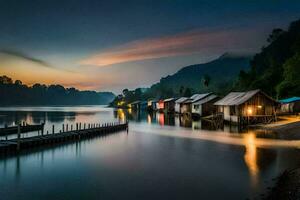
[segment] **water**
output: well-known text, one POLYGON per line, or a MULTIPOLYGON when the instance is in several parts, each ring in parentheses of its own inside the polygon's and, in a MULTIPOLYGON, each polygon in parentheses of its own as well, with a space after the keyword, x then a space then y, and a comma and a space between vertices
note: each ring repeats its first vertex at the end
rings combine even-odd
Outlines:
POLYGON ((51 130, 52 123, 59 129, 63 123, 74 124, 78 122, 92 123, 122 121, 127 117, 130 121, 129 133, 123 132, 70 144, 61 145, 51 148, 38 149, 23 153, 18 156, 11 156, 7 158, 0 158, 0 199, 29 199, 33 200, 72 199, 191 199, 239 199, 254 198, 265 192, 267 188, 275 183, 271 180, 287 169, 300 166, 299 147, 300 143, 296 141, 287 141, 259 138, 256 131, 249 131, 243 134, 237 133, 234 127, 226 127, 222 130, 211 130, 210 126, 204 122, 160 114, 150 115, 146 113, 128 113, 98 106, 84 107, 28 107, 0 108, 0 127, 5 124, 12 125, 18 121, 26 121, 31 124, 36 123, 46 122, 46 130, 51 130))

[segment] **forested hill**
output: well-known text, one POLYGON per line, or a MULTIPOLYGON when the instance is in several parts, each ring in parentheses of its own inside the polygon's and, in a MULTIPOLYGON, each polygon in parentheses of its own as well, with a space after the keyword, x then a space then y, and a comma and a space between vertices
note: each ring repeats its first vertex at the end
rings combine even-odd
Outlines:
POLYGON ((106 105, 114 99, 115 95, 110 92, 81 91, 74 88, 65 88, 60 85, 51 85, 47 86, 42 84, 35 84, 32 86, 28 86, 24 84, 19 80, 14 81, 10 78, 6 76, 0 76, 0 106, 15 105, 106 105))
MULTIPOLYGON (((244 56, 226 53, 217 59, 207 63, 188 66, 183 68, 173 75, 168 76, 161 79, 159 83, 155 84, 151 87, 149 92, 163 96, 167 93, 172 93, 179 94, 188 88, 191 90, 191 93, 198 92, 208 92, 224 93, 228 90, 232 88, 233 84, 241 70, 248 70, 250 66, 249 63, 251 56, 244 56)), ((170 96, 170 94, 166 96, 170 96)))
POLYGON ((255 55, 251 63, 251 69, 248 71, 242 71, 239 75, 239 80, 235 86, 234 90, 245 90, 257 88, 260 88, 270 95, 277 98, 282 98, 300 95, 300 20, 292 22, 287 30, 275 29, 273 31, 267 40, 270 43, 265 47, 263 47, 261 52, 255 55))

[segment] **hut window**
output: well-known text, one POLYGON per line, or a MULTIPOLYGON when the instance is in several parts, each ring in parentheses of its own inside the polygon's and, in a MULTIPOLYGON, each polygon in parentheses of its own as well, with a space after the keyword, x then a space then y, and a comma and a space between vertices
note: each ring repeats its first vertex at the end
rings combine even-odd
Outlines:
POLYGON ((236 111, 235 106, 230 106, 230 115, 236 115, 236 111))
POLYGON ((194 109, 197 110, 199 109, 199 105, 194 105, 194 109))

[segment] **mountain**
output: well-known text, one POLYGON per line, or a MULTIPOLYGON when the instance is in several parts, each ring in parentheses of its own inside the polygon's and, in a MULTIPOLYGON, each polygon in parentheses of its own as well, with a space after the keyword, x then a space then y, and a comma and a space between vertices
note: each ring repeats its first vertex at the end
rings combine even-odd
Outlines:
POLYGON ((207 63, 199 64, 192 65, 184 67, 174 74, 168 76, 161 79, 159 83, 153 84, 148 92, 153 95, 165 97, 171 95, 171 93, 176 94, 180 94, 183 88, 189 88, 191 93, 198 92, 214 92, 223 94, 230 89, 231 89, 236 78, 241 70, 247 70, 250 68, 250 64, 251 56, 239 55, 230 53, 226 53, 214 60, 207 63))
POLYGON ((115 95, 111 92, 97 92, 98 96, 98 104, 101 105, 108 105, 115 97, 115 95))

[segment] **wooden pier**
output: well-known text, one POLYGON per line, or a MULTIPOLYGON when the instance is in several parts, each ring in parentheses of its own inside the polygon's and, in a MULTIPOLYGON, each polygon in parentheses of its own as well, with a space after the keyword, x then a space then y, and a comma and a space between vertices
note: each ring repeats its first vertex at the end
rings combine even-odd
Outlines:
MULTIPOLYGON (((23 133, 31 132, 35 131, 39 131, 43 132, 44 128, 44 124, 30 125, 23 123, 24 124, 20 125, 20 132, 23 133)), ((10 127, 5 126, 4 128, 0 128, 0 136, 5 136, 15 134, 19 133, 18 132, 18 126, 14 126, 10 127)))
MULTIPOLYGON (((23 149, 28 149, 42 146, 51 145, 68 142, 82 140, 86 138, 90 138, 102 135, 106 135, 112 133, 124 130, 128 130, 128 122, 124 123, 108 123, 100 125, 100 124, 85 124, 81 128, 81 123, 76 124, 76 130, 68 130, 68 125, 66 125, 66 129, 58 133, 54 133, 54 125, 53 127, 53 131, 50 135, 47 131, 47 134, 42 134, 37 136, 21 138, 20 124, 18 127, 18 136, 16 139, 4 140, 0 140, 0 154, 13 153, 18 152, 23 149)), ((65 127, 65 125, 63 125, 63 130, 65 127)))

